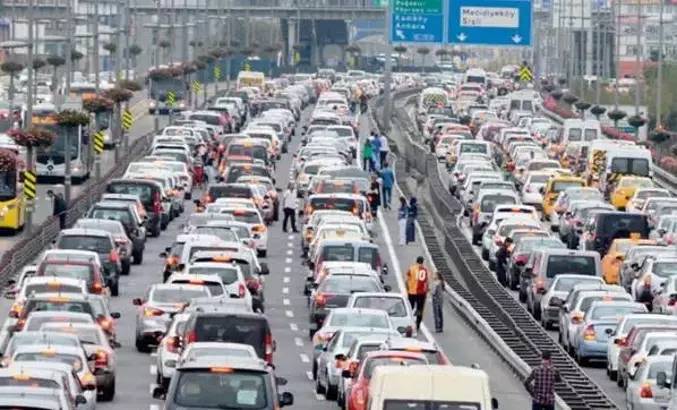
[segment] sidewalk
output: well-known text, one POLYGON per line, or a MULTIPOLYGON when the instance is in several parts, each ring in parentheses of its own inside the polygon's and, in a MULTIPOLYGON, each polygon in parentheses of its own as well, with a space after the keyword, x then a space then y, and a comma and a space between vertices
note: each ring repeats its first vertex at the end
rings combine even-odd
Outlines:
MULTIPOLYGON (((424 324, 422 328, 422 335, 436 342, 447 355, 454 365, 469 366, 476 364, 489 375, 492 395, 498 399, 500 408, 505 409, 526 409, 531 407, 531 400, 520 381, 504 362, 478 334, 468 326, 462 317, 458 314, 449 301, 445 299, 444 312, 444 333, 432 333, 427 329, 435 329, 432 314, 432 299, 428 296, 424 313, 424 324)), ((398 244, 399 232, 399 227, 397 219, 397 209, 398 199, 401 194, 399 190, 395 190, 392 205, 395 209, 389 210, 379 209, 379 225, 381 234, 375 240, 381 249, 387 249, 387 258, 391 274, 398 277, 397 281, 400 291, 404 292, 403 278, 409 266, 415 261, 417 257, 426 255, 421 236, 417 233, 416 242, 411 244, 402 246, 398 244)))

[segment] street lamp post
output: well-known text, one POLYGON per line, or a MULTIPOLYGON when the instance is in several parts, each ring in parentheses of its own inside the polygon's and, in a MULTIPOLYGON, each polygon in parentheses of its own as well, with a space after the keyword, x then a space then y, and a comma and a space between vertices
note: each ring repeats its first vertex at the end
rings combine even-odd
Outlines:
POLYGON ((659 22, 659 43, 657 61, 657 76, 656 99, 656 128, 662 128, 661 120, 662 114, 662 91, 663 69, 663 65, 664 29, 663 25, 664 9, 664 2, 660 1, 659 22))

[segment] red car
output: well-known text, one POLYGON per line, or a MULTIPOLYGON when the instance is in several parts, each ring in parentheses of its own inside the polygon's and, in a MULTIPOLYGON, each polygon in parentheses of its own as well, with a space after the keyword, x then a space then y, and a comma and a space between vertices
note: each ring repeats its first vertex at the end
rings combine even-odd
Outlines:
MULTIPOLYGON (((346 406, 347 410, 366 410, 369 397, 369 382, 375 368, 379 366, 395 366, 412 365, 429 364, 426 356, 422 353, 399 351, 377 351, 368 353, 359 365, 355 373, 351 376, 353 379, 349 394, 347 394, 346 406)), ((352 370, 344 370, 344 377, 348 377, 352 370)))

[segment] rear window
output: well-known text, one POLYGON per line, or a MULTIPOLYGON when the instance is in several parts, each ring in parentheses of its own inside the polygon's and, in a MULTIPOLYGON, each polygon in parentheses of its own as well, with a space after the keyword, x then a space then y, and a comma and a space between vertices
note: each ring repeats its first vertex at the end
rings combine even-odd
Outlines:
POLYGON ((107 192, 111 193, 137 195, 142 203, 146 204, 152 202, 152 193, 153 191, 152 187, 146 184, 130 183, 112 183, 108 185, 107 192))
POLYGON ((665 278, 677 275, 677 262, 656 262, 653 266, 652 273, 665 278))
POLYGON ((193 298, 209 296, 205 290, 201 289, 200 290, 194 289, 172 289, 161 288, 153 290, 152 301, 163 303, 188 303, 193 298))
POLYGON ((33 377, 25 376, 27 377, 4 377, 0 378, 0 387, 8 386, 31 387, 47 388, 60 390, 62 388, 57 381, 50 379, 45 379, 33 377))
POLYGON ((621 295, 619 296, 602 296, 598 295, 585 297, 581 302, 579 310, 585 313, 589 309, 593 302, 602 300, 609 301, 628 301, 629 297, 621 295))
POLYGON ((58 249, 76 250, 83 250, 92 251, 101 254, 110 252, 113 246, 109 238, 101 237, 78 235, 67 235, 59 238, 57 246, 58 249))
POLYGON ((399 298, 387 297, 370 296, 368 297, 360 297, 355 300, 353 307, 360 308, 370 308, 382 310, 387 312, 390 317, 407 317, 407 310, 403 300, 399 298))
POLYGON ((548 259, 547 270, 546 277, 551 278, 561 274, 576 274, 592 276, 596 276, 597 274, 595 258, 588 256, 559 255, 551 255, 548 259))
POLYGON ((310 204, 313 210, 337 210, 351 212, 359 208, 357 200, 349 198, 319 198, 315 197, 310 199, 310 204))
MULTIPOLYGON (((194 281, 188 280, 175 280, 171 282, 174 284, 196 284, 203 285, 208 288, 212 296, 219 296, 224 293, 222 285, 219 283, 206 281, 198 283, 194 281)), ((203 294, 199 296, 205 296, 203 294)))
POLYGON ((634 313, 643 312, 644 310, 637 306, 619 306, 611 304, 608 306, 596 306, 590 313, 590 318, 594 320, 609 318, 619 318, 624 316, 628 314, 634 313))
POLYGON ((80 301, 57 301, 55 297, 55 300, 29 300, 26 306, 26 311, 27 313, 35 311, 60 311, 92 314, 92 308, 89 303, 80 301))
POLYGON ((338 275, 336 276, 331 276, 324 281, 319 288, 320 291, 331 294, 350 294, 360 292, 377 292, 381 289, 371 277, 364 276, 342 275, 338 275))
POLYGON ((221 125, 220 117, 215 115, 214 115, 213 115, 192 114, 189 118, 191 120, 196 120, 203 121, 208 124, 212 125, 217 126, 221 125))
POLYGON ((611 172, 614 173, 628 174, 642 176, 649 176, 650 168, 650 164, 647 159, 639 158, 613 158, 611 165, 611 172))
POLYGON ((369 263, 373 269, 377 269, 379 262, 379 253, 378 248, 366 247, 361 247, 358 251, 358 262, 369 263))
POLYGON ((60 363, 67 364, 73 367, 73 369, 78 373, 82 368, 83 364, 81 360, 78 356, 63 354, 44 354, 37 352, 35 353, 20 353, 15 355, 14 360, 18 362, 21 361, 38 361, 52 363, 60 363))
POLYGON ((364 373, 367 378, 371 378, 371 374, 372 375, 375 368, 381 366, 400 366, 415 365, 426 364, 424 360, 407 357, 385 357, 379 358, 369 359, 365 364, 365 368, 364 373))
MULTIPOLYGON (((94 208, 90 213, 88 217, 95 219, 107 219, 119 221, 124 224, 129 226, 133 223, 131 213, 128 211, 130 210, 122 209, 98 208, 94 208)), ((96 226, 92 226, 90 227, 96 229, 96 226)))
POLYGON ((245 409, 266 409, 270 408, 266 382, 264 377, 265 373, 260 372, 230 371, 210 371, 201 370, 197 371, 180 371, 173 400, 174 405, 182 408, 245 409))
POLYGON ((354 261, 354 250, 353 246, 349 245, 333 245, 324 247, 323 254, 323 261, 354 261))
POLYGON ((234 315, 224 315, 220 316, 201 316, 196 319, 195 330, 198 342, 225 342, 246 344, 252 346, 255 350, 260 358, 264 358, 265 350, 265 339, 269 329, 267 322, 263 319, 255 318, 250 316, 242 317, 234 315))
POLYGON ((215 200, 219 198, 252 198, 252 190, 247 186, 210 186, 209 189, 209 195, 211 200, 215 200))
POLYGON ((243 222, 249 224, 260 224, 261 220, 259 214, 255 211, 228 210, 223 210, 221 213, 233 215, 234 220, 239 222, 243 222))
POLYGON ((582 187, 584 182, 580 181, 559 181, 552 184, 552 191, 555 193, 559 193, 567 189, 568 188, 578 187, 582 187))
POLYGON ((215 274, 219 276, 224 284, 227 285, 234 283, 238 278, 237 269, 233 268, 221 267, 191 267, 189 271, 192 274, 215 274))
POLYGON ((557 282, 555 287, 555 291, 568 292, 575 286, 581 284, 591 284, 600 283, 600 281, 592 278, 588 279, 580 278, 560 278, 557 282))
POLYGON ((247 156, 266 161, 267 159, 267 151, 265 147, 260 145, 246 146, 241 144, 231 143, 228 148, 228 156, 247 156))
POLYGON ((52 276, 85 280, 88 284, 91 283, 91 278, 92 274, 91 267, 87 265, 57 264, 46 264, 42 270, 42 276, 52 276))
POLYGON ((82 288, 76 286, 57 283, 52 284, 48 283, 33 283, 25 286, 25 290, 24 291, 26 295, 30 295, 32 293, 46 293, 50 292, 69 293, 82 293, 82 288))
MULTIPOLYGON (((648 229, 646 217, 642 215, 622 214, 614 214, 610 215, 601 215, 598 217, 602 220, 598 222, 598 231, 606 233, 619 233, 623 232, 628 237, 633 233, 638 233, 645 238, 648 234, 648 229)), ((621 237, 621 235, 614 235, 617 237, 621 237)))
POLYGON ((493 212, 496 206, 499 205, 516 204, 517 202, 514 196, 500 195, 485 195, 482 199, 480 206, 480 212, 487 213, 493 212))

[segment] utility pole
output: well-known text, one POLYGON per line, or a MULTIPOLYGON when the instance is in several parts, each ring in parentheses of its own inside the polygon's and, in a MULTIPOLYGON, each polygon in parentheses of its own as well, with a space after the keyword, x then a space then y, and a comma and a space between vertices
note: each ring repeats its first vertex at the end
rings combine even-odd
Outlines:
POLYGON ((73 51, 73 39, 72 41, 73 33, 73 20, 74 18, 72 8, 72 0, 68 0, 67 3, 66 30, 65 57, 65 81, 64 100, 70 93, 72 74, 72 62, 71 55, 73 51))
MULTIPOLYGON (((33 45, 33 24, 34 0, 28 0, 28 50, 27 79, 28 83, 27 90, 27 107, 24 127, 29 128, 32 124, 33 98, 33 45)), ((29 234, 32 229, 34 206, 34 199, 29 199, 26 204, 25 221, 26 230, 29 234)), ((33 161, 33 147, 29 145, 27 148, 27 154, 26 169, 31 172, 35 173, 35 165, 33 161)))
MULTIPOLYGON (((584 100, 585 84, 586 48, 586 42, 584 42, 584 38, 586 34, 585 25, 585 19, 584 15, 585 7, 585 0, 581 0, 580 4, 581 8, 581 12, 580 15, 581 21, 579 39, 579 62, 578 60, 580 79, 581 82, 580 85, 579 97, 582 102, 584 100)), ((592 25, 592 19, 591 22, 592 25)))
POLYGON ((656 98, 656 124, 655 128, 659 129, 662 128, 661 120, 662 114, 662 91, 663 69, 663 64, 664 30, 663 24, 664 8, 664 2, 660 1, 659 22, 659 44, 657 60, 657 75, 656 98))
MULTIPOLYGON (((131 23, 130 0, 126 0, 125 11, 125 79, 129 81, 129 74, 131 67, 131 58, 129 50, 130 49, 131 23)), ((128 106, 128 104, 125 105, 128 106)))
POLYGON ((621 19, 621 5, 619 0, 615 6, 616 17, 615 34, 615 38, 616 44, 614 52, 615 52, 615 73, 614 96, 614 111, 618 111, 619 96, 618 91, 620 72, 620 47, 621 25, 620 27, 621 19))
POLYGON ((636 47, 635 87, 635 115, 639 117, 640 93, 640 85, 642 74, 641 66, 642 48, 641 42, 642 40, 642 30, 641 1, 637 1, 637 24, 636 47))
MULTIPOLYGON (((96 95, 100 96, 100 78, 99 55, 99 8, 98 1, 94 1, 94 9, 93 38, 94 48, 93 53, 94 57, 95 85, 96 95)), ((101 180, 101 155, 97 153, 95 155, 95 177, 97 182, 101 180)), ((95 117, 95 126, 94 133, 99 132, 99 126, 96 115, 95 117)), ((93 147, 93 144, 89 145, 93 147)))
MULTIPOLYGON (((204 54, 207 55, 208 53, 208 43, 210 40, 210 33, 209 8, 209 4, 210 6, 209 0, 205 0, 204 15, 205 20, 204 27, 205 27, 203 44, 204 48, 204 54)), ((207 74, 208 66, 205 70, 205 80, 202 88, 203 92, 203 102, 206 106, 207 102, 207 74)))
MULTIPOLYGON (((155 24, 153 28, 153 40, 154 60, 153 64, 155 69, 159 69, 160 64, 159 63, 160 54, 159 53, 159 38, 160 16, 160 1, 156 1, 156 20, 155 24)), ((154 116, 154 131, 156 135, 159 131, 159 117, 160 109, 159 104, 160 100, 159 97, 159 93, 155 93, 156 104, 156 108, 154 116)), ((150 86, 152 91, 153 87, 153 81, 151 78, 150 86)))
POLYGON ((392 75, 392 44, 391 40, 392 22, 392 14, 393 2, 390 1, 386 9, 385 34, 386 38, 385 39, 386 49, 385 54, 384 87, 384 105, 382 113, 383 115, 382 120, 383 128, 382 132, 390 132, 390 126, 392 103, 391 89, 392 75))

